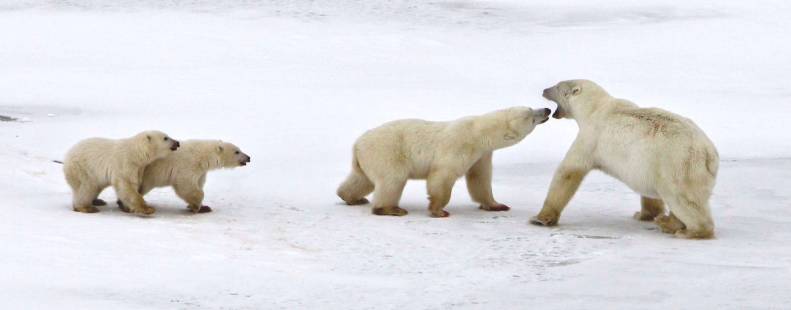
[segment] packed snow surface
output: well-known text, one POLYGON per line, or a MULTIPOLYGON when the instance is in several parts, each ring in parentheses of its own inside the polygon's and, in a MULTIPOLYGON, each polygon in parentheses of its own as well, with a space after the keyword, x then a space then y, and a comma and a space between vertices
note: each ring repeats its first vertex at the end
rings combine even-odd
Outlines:
MULTIPOLYGON (((7 309, 301 309, 636 309, 783 309, 791 303, 791 136, 788 131, 791 114, 791 4, 786 1, 490 1, 102 1, 96 0, 46 1, 11 0, 0 3, 0 261, 0 307, 7 309), (574 121, 551 119, 518 145, 495 153, 495 198, 513 208, 510 212, 490 213, 476 209, 459 180, 445 219, 429 218, 423 181, 409 183, 400 205, 411 213, 404 217, 376 217, 367 206, 344 206, 334 192, 350 169, 352 143, 363 131, 390 120, 405 118, 447 120, 515 105, 556 108, 540 96, 542 88, 572 77, 596 80, 614 95, 679 113, 693 119, 717 145, 723 162, 712 203, 718 238, 707 241, 682 240, 660 233, 654 225, 630 218, 639 208, 639 196, 611 178, 597 172, 587 178, 555 228, 528 225, 526 221, 540 209, 553 172, 577 132, 574 121), (108 205, 95 215, 72 212, 70 192, 58 163, 71 145, 88 136, 125 137, 146 129, 159 129, 178 139, 221 139, 235 143, 253 157, 250 166, 209 173, 205 203, 215 208, 213 213, 192 215, 169 189, 156 190, 145 198, 159 211, 151 218, 136 217, 108 205)), ((112 189, 100 197, 115 202, 112 189)))

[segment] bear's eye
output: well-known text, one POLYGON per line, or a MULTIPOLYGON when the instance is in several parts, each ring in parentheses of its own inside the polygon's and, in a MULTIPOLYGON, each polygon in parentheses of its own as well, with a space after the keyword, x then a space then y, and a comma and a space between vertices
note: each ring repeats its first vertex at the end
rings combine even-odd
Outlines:
POLYGON ((236 156, 237 155, 241 153, 239 151, 235 151, 236 156))
POLYGON ((169 137, 164 137, 164 141, 169 141, 169 137))

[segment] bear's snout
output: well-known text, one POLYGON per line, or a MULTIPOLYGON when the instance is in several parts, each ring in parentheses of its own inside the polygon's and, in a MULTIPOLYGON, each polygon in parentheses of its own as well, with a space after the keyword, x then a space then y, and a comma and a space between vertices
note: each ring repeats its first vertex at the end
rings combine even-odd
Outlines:
POLYGON ((548 89, 544 89, 542 95, 543 97, 549 100, 552 100, 551 95, 551 88, 546 88, 548 89))
POLYGON ((251 162, 251 157, 247 155, 245 155, 243 159, 240 161, 240 165, 243 166, 247 165, 246 164, 251 162))
POLYGON ((172 140, 171 147, 169 148, 173 151, 176 151, 180 146, 180 142, 176 140, 172 140))
POLYGON ((543 109, 542 110, 542 119, 540 122, 540 124, 544 123, 548 121, 551 111, 549 108, 545 108, 543 109))

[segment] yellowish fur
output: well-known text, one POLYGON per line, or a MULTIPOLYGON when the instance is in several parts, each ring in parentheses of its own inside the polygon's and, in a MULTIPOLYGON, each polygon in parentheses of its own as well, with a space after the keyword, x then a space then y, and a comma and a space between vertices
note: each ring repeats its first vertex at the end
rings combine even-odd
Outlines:
POLYGON ((433 217, 444 217, 449 215, 443 210, 449 201, 452 187, 458 178, 466 175, 468 188, 472 199, 481 204, 482 209, 493 211, 503 211, 508 209, 493 198, 491 187, 492 163, 492 151, 516 144, 531 132, 535 126, 547 120, 549 109, 535 111, 526 107, 514 107, 478 116, 468 117, 448 122, 435 122, 420 120, 401 120, 388 123, 367 132, 354 144, 352 172, 336 193, 349 204, 359 204, 367 202, 364 197, 374 191, 373 213, 379 215, 406 215, 407 211, 398 207, 403 189, 408 179, 426 179, 430 203, 429 210, 433 217))
POLYGON ((600 170, 620 180, 642 196, 642 210, 634 216, 641 220, 651 220, 656 218, 665 231, 687 238, 713 238, 714 225, 708 203, 716 180, 719 158, 716 148, 703 132, 691 120, 661 109, 651 108, 640 108, 631 102, 613 97, 592 81, 584 80, 562 81, 544 91, 544 97, 557 103, 558 109, 553 116, 557 118, 570 118, 575 120, 579 127, 578 135, 556 172, 542 210, 531 222, 543 225, 554 225, 586 174, 593 169, 600 170), (664 204, 668 205, 673 217, 664 216, 664 204), (678 223, 683 223, 684 228, 678 228, 678 223))
POLYGON ((64 175, 73 192, 73 209, 80 212, 91 213, 99 211, 92 204, 102 190, 109 186, 113 186, 119 199, 128 206, 133 212, 146 215, 153 213, 154 209, 146 205, 138 190, 142 180, 143 169, 152 162, 173 153, 179 142, 158 131, 146 131, 129 138, 116 140, 103 138, 92 138, 84 140, 75 145, 67 154, 64 161, 64 175))

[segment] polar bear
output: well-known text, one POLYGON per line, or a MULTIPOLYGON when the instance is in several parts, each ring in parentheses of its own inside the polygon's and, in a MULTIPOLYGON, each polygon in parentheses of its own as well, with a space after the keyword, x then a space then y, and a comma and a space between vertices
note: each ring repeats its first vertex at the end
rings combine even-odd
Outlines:
POLYGON ((654 220, 664 232, 687 238, 714 238, 714 226, 708 202, 715 184, 719 162, 718 152, 704 132, 688 119, 664 110, 653 108, 640 108, 630 101, 611 97, 606 91, 594 82, 586 80, 568 80, 544 90, 543 96, 559 105, 552 117, 574 119, 579 127, 579 134, 556 171, 542 209, 538 215, 531 219, 531 223, 549 226, 556 224, 562 211, 572 197, 586 174, 593 169, 598 169, 614 177, 642 195, 642 209, 633 216, 637 219, 647 221, 654 220), (664 204, 668 205, 671 214, 665 215, 664 204))
MULTIPOLYGON (((182 142, 179 151, 153 162, 145 168, 142 183, 139 189, 140 195, 145 195, 154 188, 172 186, 176 194, 183 200, 188 203, 188 209, 194 213, 204 213, 212 211, 210 207, 202 204, 204 197, 203 187, 206 180, 206 175, 208 171, 224 168, 233 168, 245 165, 251 161, 251 157, 241 151, 238 147, 233 144, 217 140, 188 140, 182 142)), ((118 205, 122 211, 127 212, 131 211, 119 200, 118 205)))
POLYGON ((101 205, 105 203, 97 198, 100 192, 108 186, 113 186, 120 200, 130 207, 134 213, 146 215, 154 213, 154 209, 146 205, 138 190, 141 183, 143 170, 147 165, 176 151, 181 144, 161 131, 144 131, 132 137, 118 140, 101 138, 92 138, 84 140, 72 147, 63 161, 65 177, 73 192, 73 211, 88 213, 94 213, 100 211, 93 205, 101 205))
POLYGON ((493 198, 491 186, 493 151, 513 145, 521 141, 539 124, 548 120, 550 109, 533 110, 527 107, 513 107, 482 115, 463 118, 448 122, 434 122, 412 119, 394 121, 368 131, 357 140, 353 148, 352 172, 337 190, 337 195, 349 205, 362 204, 369 202, 363 197, 374 191, 373 214, 404 216, 408 212, 398 206, 403 189, 408 179, 426 179, 430 203, 429 210, 432 217, 446 217, 450 214, 443 210, 449 201, 452 188, 457 179, 466 175, 467 186, 471 197, 485 211, 505 211, 510 209, 493 198))

